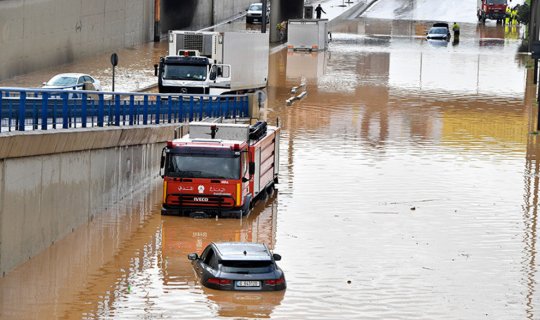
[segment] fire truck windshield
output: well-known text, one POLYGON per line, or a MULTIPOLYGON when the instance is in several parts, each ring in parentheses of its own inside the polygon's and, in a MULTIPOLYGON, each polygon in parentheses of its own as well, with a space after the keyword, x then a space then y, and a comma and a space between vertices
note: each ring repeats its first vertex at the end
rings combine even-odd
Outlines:
POLYGON ((505 0, 487 0, 487 4, 494 5, 494 4, 497 5, 506 4, 507 1, 505 0))
POLYGON ((192 178, 228 179, 240 179, 240 157, 220 157, 204 155, 176 154, 170 154, 167 163, 167 168, 165 175, 173 177, 192 178))

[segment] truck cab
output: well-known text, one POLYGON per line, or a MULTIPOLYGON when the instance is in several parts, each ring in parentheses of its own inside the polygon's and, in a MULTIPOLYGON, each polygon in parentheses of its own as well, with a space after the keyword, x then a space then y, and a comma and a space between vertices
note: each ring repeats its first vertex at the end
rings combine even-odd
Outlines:
POLYGON ((160 93, 201 94, 217 95, 253 92, 266 87, 268 75, 269 37, 267 33, 243 32, 201 32, 174 30, 169 30, 169 48, 168 55, 160 58, 159 64, 154 65, 160 93))
POLYGON ((279 128, 267 126, 264 121, 253 126, 240 124, 221 124, 194 122, 189 125, 189 134, 179 139, 168 141, 162 152, 160 175, 164 178, 162 214, 177 214, 195 217, 209 217, 213 216, 236 217, 246 216, 250 211, 253 200, 272 187, 277 180, 278 169, 276 165, 278 158, 279 128))
POLYGON ((158 88, 160 93, 202 94, 210 94, 210 86, 226 88, 230 81, 230 66, 215 64, 212 59, 206 57, 195 55, 188 55, 187 50, 186 53, 178 56, 168 56, 160 58, 160 62, 155 72, 158 77, 158 88))
POLYGON ((506 15, 507 0, 477 0, 477 17, 480 22, 485 23, 486 19, 495 20, 499 23, 503 21, 506 15))

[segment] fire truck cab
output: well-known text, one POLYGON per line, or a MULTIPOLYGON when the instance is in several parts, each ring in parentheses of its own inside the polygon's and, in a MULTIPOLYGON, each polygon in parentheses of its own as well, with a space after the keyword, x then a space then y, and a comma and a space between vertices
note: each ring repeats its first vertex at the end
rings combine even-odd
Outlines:
POLYGON ((480 22, 485 23, 486 19, 495 20, 500 23, 505 19, 506 15, 507 0, 477 0, 477 17, 480 22))
POLYGON ((195 217, 242 217, 249 213, 254 202, 258 197, 271 191, 278 179, 279 147, 280 128, 268 126, 266 122, 258 122, 254 125, 193 122, 189 124, 189 133, 180 139, 168 141, 162 152, 161 163, 161 175, 164 180, 162 214, 177 214, 195 217))

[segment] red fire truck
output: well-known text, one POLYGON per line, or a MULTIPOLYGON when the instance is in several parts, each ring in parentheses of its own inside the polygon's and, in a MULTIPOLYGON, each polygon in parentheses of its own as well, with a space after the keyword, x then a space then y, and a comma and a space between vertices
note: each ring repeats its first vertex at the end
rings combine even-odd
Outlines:
POLYGON ((477 0, 477 16, 479 21, 485 23, 486 19, 495 20, 500 24, 505 18, 506 14, 507 0, 477 0))
POLYGON ((266 122, 258 122, 254 125, 193 122, 189 124, 189 133, 180 139, 168 141, 162 152, 160 173, 164 180, 162 214, 179 214, 194 217, 244 217, 250 212, 252 204, 258 197, 271 191, 278 178, 280 127, 268 126, 266 122))

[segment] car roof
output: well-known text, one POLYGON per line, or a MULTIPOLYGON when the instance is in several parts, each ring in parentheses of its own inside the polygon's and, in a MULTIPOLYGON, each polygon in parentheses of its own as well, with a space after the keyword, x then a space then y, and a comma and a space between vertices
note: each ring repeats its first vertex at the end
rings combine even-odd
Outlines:
POLYGON ((223 242, 219 243, 213 243, 221 260, 233 260, 237 261, 239 260, 254 261, 252 260, 261 261, 270 261, 272 257, 266 245, 258 243, 240 242, 223 242))
POLYGON ((88 74, 80 73, 60 73, 62 74, 58 74, 53 77, 57 77, 63 76, 67 77, 76 77, 85 76, 89 76, 88 74))
POLYGON ((447 23, 435 23, 434 22, 433 27, 440 27, 449 28, 449 24, 447 23))

